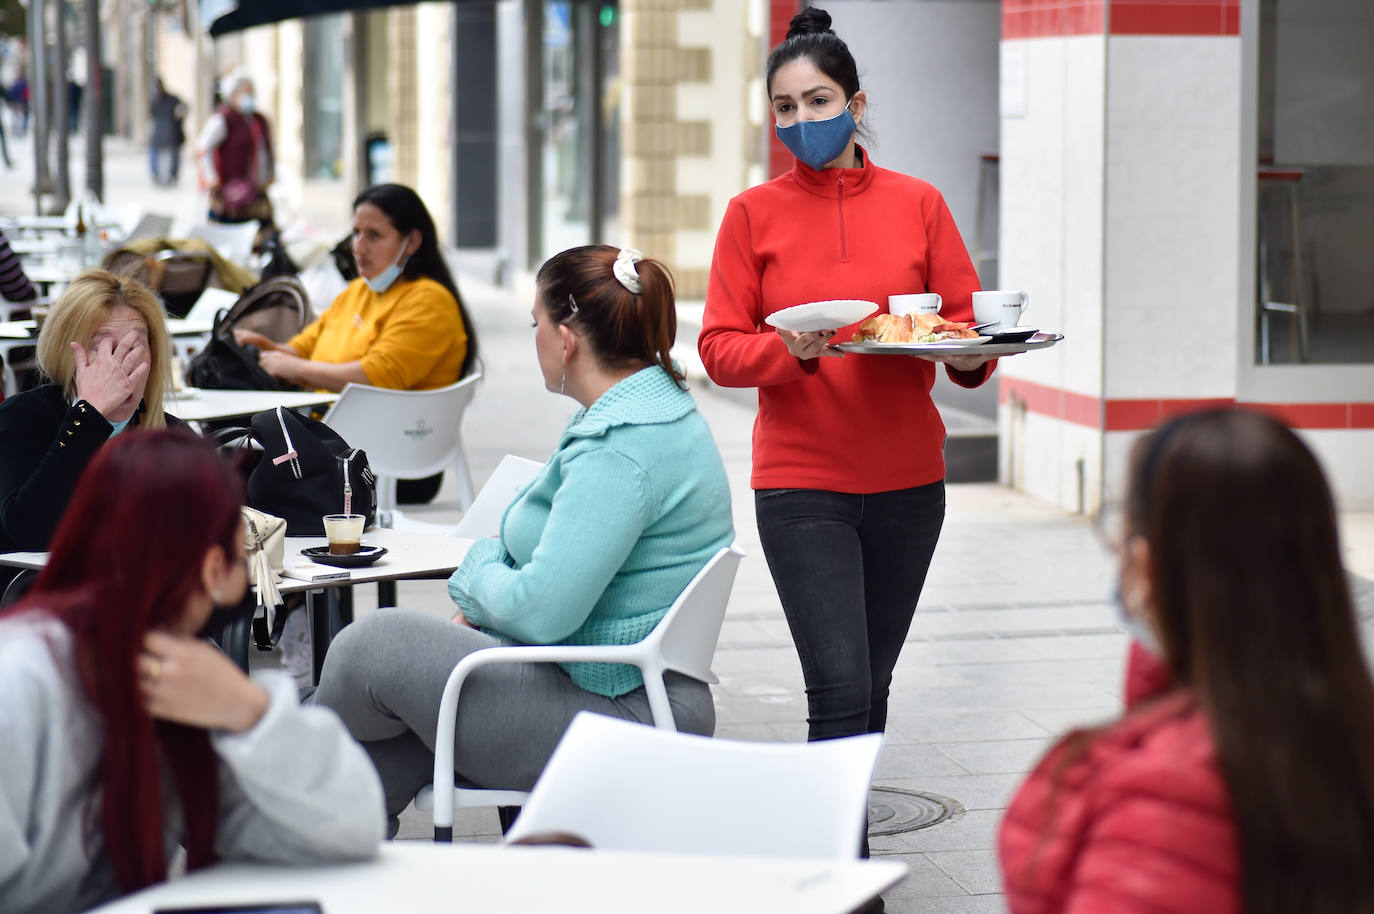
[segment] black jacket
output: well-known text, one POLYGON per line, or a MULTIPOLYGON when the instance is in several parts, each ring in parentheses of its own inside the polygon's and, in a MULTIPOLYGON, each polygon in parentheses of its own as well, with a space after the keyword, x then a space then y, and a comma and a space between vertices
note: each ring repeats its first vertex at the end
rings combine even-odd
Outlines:
MULTIPOLYGON (((61 385, 49 384, 19 393, 0 402, 0 551, 46 551, 82 471, 113 431, 113 425, 84 400, 68 406, 61 385)), ((129 426, 139 425, 144 411, 141 403, 129 426)), ((180 424, 180 420, 167 416, 168 425, 180 424)))

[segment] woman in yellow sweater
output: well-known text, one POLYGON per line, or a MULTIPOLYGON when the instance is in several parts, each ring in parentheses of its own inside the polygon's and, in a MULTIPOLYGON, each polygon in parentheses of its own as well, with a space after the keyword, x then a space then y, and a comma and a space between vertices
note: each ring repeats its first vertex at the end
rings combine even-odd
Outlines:
POLYGON ((352 247, 359 274, 319 318, 287 342, 275 342, 254 331, 235 330, 236 341, 260 349, 259 363, 273 377, 311 389, 341 390, 349 381, 400 390, 431 389, 449 385, 466 375, 475 363, 477 345, 472 325, 439 248, 433 220, 415 191, 398 184, 382 184, 364 190, 355 200, 352 247))

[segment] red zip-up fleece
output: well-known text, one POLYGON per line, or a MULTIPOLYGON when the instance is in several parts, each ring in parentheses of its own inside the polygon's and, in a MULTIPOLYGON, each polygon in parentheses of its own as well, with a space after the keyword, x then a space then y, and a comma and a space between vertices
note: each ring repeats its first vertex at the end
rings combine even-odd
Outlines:
MULTIPOLYGON (((888 295, 931 291, 942 295, 942 315, 951 320, 972 320, 971 292, 980 289, 975 269, 942 195, 928 182, 877 167, 860 147, 861 168, 815 170, 798 161, 791 172, 737 195, 728 205, 716 241, 698 350, 710 378, 723 387, 759 387, 759 408, 754 428, 752 487, 820 489, 848 493, 884 492, 933 483, 944 477, 944 424, 930 396, 936 363, 906 356, 853 354, 802 361, 790 355, 780 336, 763 320, 775 311, 803 303, 833 299, 870 299, 886 312, 888 295)), ((978 387, 992 375, 994 361, 972 372, 948 371, 952 380, 964 387, 978 387)), ((849 341, 858 324, 839 329, 834 342, 849 341)))

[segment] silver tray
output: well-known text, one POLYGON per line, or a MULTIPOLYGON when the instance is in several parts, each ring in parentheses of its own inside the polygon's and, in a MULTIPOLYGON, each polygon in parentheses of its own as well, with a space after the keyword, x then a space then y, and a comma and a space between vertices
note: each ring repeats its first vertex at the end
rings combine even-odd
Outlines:
POLYGON ((992 342, 978 343, 971 341, 967 343, 950 342, 928 343, 896 343, 850 342, 836 344, 840 351, 870 354, 919 356, 926 355, 949 355, 962 353, 992 356, 1011 355, 1033 350, 1049 348, 1064 338, 1060 333, 1040 332, 1025 341, 1001 343, 992 342))

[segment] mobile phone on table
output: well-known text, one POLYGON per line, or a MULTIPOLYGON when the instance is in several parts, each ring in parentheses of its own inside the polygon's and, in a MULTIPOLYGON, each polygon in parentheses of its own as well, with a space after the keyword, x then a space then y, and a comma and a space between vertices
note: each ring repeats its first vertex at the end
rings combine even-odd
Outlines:
POLYGON ((323 914, 323 910, 317 901, 283 901, 281 902, 259 902, 243 904, 230 903, 188 907, 167 907, 154 909, 153 914, 323 914))

